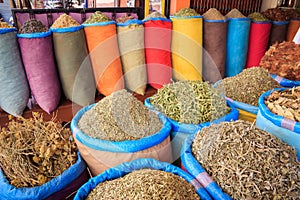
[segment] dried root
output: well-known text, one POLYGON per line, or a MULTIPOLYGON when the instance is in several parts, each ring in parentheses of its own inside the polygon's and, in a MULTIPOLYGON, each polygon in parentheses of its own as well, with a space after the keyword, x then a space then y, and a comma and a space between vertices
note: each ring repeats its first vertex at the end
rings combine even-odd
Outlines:
POLYGON ((47 182, 53 178, 59 175, 77 161, 77 147, 72 137, 70 129, 64 127, 53 119, 47 122, 43 120, 42 114, 36 113, 32 113, 32 118, 26 119, 21 117, 11 120, 6 128, 2 128, 0 135, 0 166, 4 174, 10 183, 16 187, 32 187, 41 185, 47 182))

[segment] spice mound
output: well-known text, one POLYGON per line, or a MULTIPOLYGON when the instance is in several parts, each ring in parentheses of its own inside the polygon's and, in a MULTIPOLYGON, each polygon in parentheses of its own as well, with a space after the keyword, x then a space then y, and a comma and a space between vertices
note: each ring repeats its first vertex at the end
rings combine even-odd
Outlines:
POLYGON ((245 69, 239 74, 235 76, 223 79, 221 83, 216 87, 220 90, 224 90, 226 96, 236 101, 241 102, 255 106, 258 106, 258 100, 261 95, 269 90, 282 87, 269 75, 268 71, 262 68, 258 67, 253 67, 251 68, 245 69))
POLYGON ((59 123, 55 122, 54 119, 50 121, 44 121, 42 115, 34 112, 32 118, 28 119, 21 118, 14 119, 9 122, 7 127, 2 128, 0 135, 0 166, 4 174, 10 183, 12 185, 16 187, 32 187, 39 186, 49 181, 53 178, 61 174, 77 161, 77 147, 73 139, 70 129, 64 127, 59 123))
POLYGON ((99 101, 93 108, 89 110, 83 115, 79 121, 78 125, 81 130, 86 134, 94 138, 113 141, 136 140, 157 133, 162 127, 162 123, 156 114, 143 105, 143 103, 137 99, 130 93, 125 90, 122 90, 115 92, 99 101))
POLYGON ((182 17, 195 16, 199 16, 201 15, 194 10, 195 9, 187 8, 183 8, 179 10, 179 11, 174 14, 174 16, 182 17))
POLYGON ((224 20, 227 18, 221 14, 216 8, 211 8, 203 14, 204 19, 209 20, 224 20))
POLYGON ((165 85, 157 91, 157 94, 153 95, 150 99, 150 103, 154 106, 156 110, 163 113, 173 120, 181 123, 196 124, 207 122, 214 120, 228 113, 230 109, 226 104, 226 100, 220 96, 216 90, 207 82, 197 81, 179 81, 169 84, 165 85))
POLYGON ((97 11, 91 15, 84 23, 87 24, 91 24, 95 23, 106 22, 111 21, 111 20, 108 16, 104 14, 99 11, 97 11))
POLYGON ((125 23, 127 21, 135 19, 133 16, 124 15, 116 19, 116 22, 119 23, 125 23))
POLYGON ((273 21, 288 21, 290 19, 290 15, 289 12, 283 9, 279 8, 272 8, 268 9, 261 13, 265 16, 265 17, 273 21))
POLYGON ((173 199, 196 200, 200 199, 192 185, 185 181, 186 180, 179 176, 171 173, 157 170, 147 169, 143 169, 134 171, 120 178, 114 180, 106 181, 97 185, 94 189, 89 195, 86 199, 89 200, 96 200, 101 199, 105 200, 110 199, 139 199, 150 200, 173 199))
POLYGON ((197 160, 206 170, 211 177, 215 180, 222 190, 236 200, 245 199, 284 199, 286 200, 299 199, 300 189, 300 163, 298 162, 294 148, 283 142, 278 138, 267 132, 261 130, 256 127, 250 122, 239 120, 232 122, 225 122, 204 128, 199 132, 196 135, 192 145, 192 151, 197 160))
POLYGON ((0 22, 0 28, 12 28, 14 27, 5 22, 0 22))
POLYGON ((48 28, 43 24, 42 23, 42 22, 38 20, 32 19, 33 20, 26 21, 22 27, 21 28, 19 32, 19 33, 24 34, 29 33, 46 32, 48 31, 48 28))
POLYGON ((159 12, 152 12, 152 13, 148 15, 145 19, 158 18, 166 18, 166 16, 165 16, 159 12))
POLYGON ((297 87, 292 89, 280 91, 276 91, 272 92, 269 96, 265 98, 265 103, 266 105, 270 110, 273 113, 298 122, 300 122, 300 86, 297 87))
POLYGON ((62 14, 59 18, 55 20, 55 21, 51 27, 54 28, 65 28, 69 27, 78 26, 80 25, 75 19, 70 16, 66 14, 62 14))
POLYGON ((262 14, 258 12, 255 12, 250 14, 249 13, 248 18, 249 18, 253 21, 258 22, 265 22, 270 20, 267 18, 262 14))
POLYGON ((296 81, 300 80, 300 44, 296 44, 293 42, 283 42, 281 43, 276 43, 270 47, 270 48, 265 54, 262 59, 260 63, 260 66, 267 69, 270 73, 278 75, 287 79, 296 81))
POLYGON ((237 9, 232 9, 228 14, 227 12, 226 17, 229 18, 247 18, 237 9))

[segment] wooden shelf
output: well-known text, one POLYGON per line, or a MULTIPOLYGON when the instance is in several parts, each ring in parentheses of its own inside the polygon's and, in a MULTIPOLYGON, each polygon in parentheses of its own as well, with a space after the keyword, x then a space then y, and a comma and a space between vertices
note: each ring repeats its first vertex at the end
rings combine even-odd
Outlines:
MULTIPOLYGON (((69 100, 62 100, 62 101, 58 107, 53 113, 49 114, 44 111, 38 106, 36 106, 32 109, 30 109, 26 108, 22 116, 26 118, 28 118, 32 117, 32 112, 36 112, 43 113, 44 119, 46 120, 50 120, 55 115, 56 115, 58 120, 62 122, 70 122, 75 114, 83 107, 78 105, 74 103, 73 103, 69 100)), ((153 88, 148 86, 145 95, 141 95, 134 93, 133 94, 136 98, 143 102, 147 98, 155 94, 157 90, 153 88)), ((9 117, 8 119, 9 114, 0 109, 0 127, 5 127, 9 120, 9 117)), ((95 103, 101 100, 104 96, 100 95, 95 99, 95 103)))

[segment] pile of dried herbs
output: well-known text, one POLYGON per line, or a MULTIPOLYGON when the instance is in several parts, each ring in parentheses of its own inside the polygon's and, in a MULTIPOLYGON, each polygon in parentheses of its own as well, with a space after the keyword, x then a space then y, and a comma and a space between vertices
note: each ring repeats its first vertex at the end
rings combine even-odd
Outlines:
POLYGON ((119 23, 125 23, 127 21, 135 19, 133 16, 124 15, 116 19, 116 22, 119 23))
POLYGON ((290 18, 290 16, 288 12, 287 11, 287 10, 279 8, 271 8, 269 9, 268 9, 261 13, 265 16, 265 17, 273 21, 288 21, 290 18))
POLYGON ((83 115, 79 121, 78 125, 81 130, 86 134, 94 138, 113 141, 136 140, 157 133, 162 127, 162 123, 156 114, 143 105, 143 103, 137 99, 130 93, 125 90, 122 90, 115 92, 99 101, 93 108, 89 110, 83 115))
POLYGON ((234 199, 281 199, 290 200, 299 199, 300 195, 300 164, 297 160, 296 154, 294 149, 276 137, 267 132, 260 130, 251 123, 245 121, 239 120, 232 122, 224 122, 220 124, 215 124, 205 128, 198 132, 192 145, 192 151, 197 160, 206 170, 223 190, 224 192, 228 194, 234 199))
POLYGON ((223 90, 226 96, 236 101, 241 102, 255 106, 258 106, 258 100, 261 95, 269 90, 281 87, 269 74, 267 70, 259 67, 254 67, 245 69, 239 74, 235 76, 226 78, 222 80, 222 81, 217 87, 220 91, 223 90))
POLYGON ((199 200, 200 198, 197 194, 193 186, 187 182, 181 177, 177 175, 168 172, 150 169, 143 169, 135 171, 128 174, 123 177, 113 180, 108 181, 98 184, 86 199, 89 200, 97 200, 101 199, 105 200, 110 199, 134 199, 155 200, 170 199, 195 200, 199 200))
POLYGON ((13 28, 13 26, 10 26, 8 23, 4 22, 0 22, 0 28, 13 28))
POLYGON ((269 21, 269 19, 267 18, 262 14, 258 12, 256 12, 249 14, 248 17, 249 18, 253 21, 258 22, 262 22, 269 21))
POLYGON ((230 112, 230 108, 226 104, 226 100, 220 96, 216 90, 207 82, 197 81, 178 81, 165 85, 160 89, 158 90, 156 94, 150 97, 150 103, 154 106, 156 110, 163 113, 172 119, 180 123, 197 124, 214 120, 230 112))
POLYGON ((194 10, 195 9, 187 8, 183 8, 181 9, 177 12, 174 14, 174 16, 181 17, 195 16, 199 16, 201 15, 194 10))
POLYGON ((283 42, 281 43, 276 43, 270 47, 263 57, 260 63, 260 66, 267 69, 270 73, 279 75, 280 76, 290 80, 300 80, 300 44, 296 44, 293 42, 283 42))
POLYGON ((55 20, 55 21, 51 27, 54 28, 64 28, 76 26, 80 26, 80 25, 75 19, 70 16, 66 14, 62 14, 59 18, 55 20))
POLYGON ((91 15, 84 23, 87 24, 91 24, 95 23, 104 22, 111 21, 111 20, 108 16, 104 14, 99 11, 97 11, 91 15))
POLYGON ((225 17, 230 18, 247 18, 237 9, 233 9, 225 15, 227 16, 225 17))
POLYGON ((53 178, 61 174, 77 161, 77 147, 72 138, 72 135, 70 129, 64 127, 53 119, 50 121, 44 121, 42 115, 38 113, 32 113, 33 115, 31 119, 18 118, 10 121, 7 127, 2 129, 0 135, 0 166, 9 183, 16 187, 32 187, 41 185, 47 182, 53 178))
POLYGON ((203 14, 204 19, 209 20, 224 20, 227 18, 221 14, 216 8, 211 8, 203 14))
POLYGON ((148 15, 145 19, 158 18, 166 18, 166 16, 165 16, 159 12, 152 12, 152 13, 148 15))
POLYGON ((266 105, 270 110, 273 113, 298 122, 300 122, 300 86, 298 86, 298 87, 287 90, 280 91, 276 91, 272 92, 269 96, 265 98, 265 103, 266 105))
POLYGON ((19 32, 21 34, 31 33, 46 32, 48 31, 48 29, 44 24, 43 25, 41 21, 33 19, 26 21, 21 28, 19 32))

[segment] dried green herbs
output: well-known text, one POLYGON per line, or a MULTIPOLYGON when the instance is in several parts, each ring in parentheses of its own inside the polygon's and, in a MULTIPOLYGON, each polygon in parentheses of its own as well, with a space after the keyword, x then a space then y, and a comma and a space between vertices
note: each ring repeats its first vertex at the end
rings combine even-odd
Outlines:
POLYGON ((221 14, 216 8, 211 8, 203 14, 204 19, 209 20, 224 20, 227 18, 221 14))
POLYGON ((214 120, 228 113, 230 109, 226 104, 225 99, 221 97, 218 93, 209 83, 200 81, 180 81, 165 85, 157 91, 157 93, 150 98, 150 102, 152 103, 156 110, 163 113, 172 119, 178 122, 192 124, 197 124, 214 120))
POLYGON ((89 200, 95 200, 104 199, 102 200, 113 199, 123 200, 133 199, 156 200, 169 199, 196 200, 200 199, 192 185, 187 182, 181 177, 177 175, 167 172, 157 170, 149 169, 143 169, 135 171, 128 174, 123 177, 113 180, 108 181, 98 184, 86 199, 89 200))
POLYGON ((64 28, 76 26, 80 26, 80 25, 75 19, 70 16, 66 14, 62 14, 59 18, 55 20, 55 21, 51 27, 54 28, 64 28))
POLYGON ((122 90, 115 92, 99 101, 94 107, 86 112, 79 121, 78 125, 81 130, 86 134, 94 138, 113 141, 134 140, 140 139, 140 138, 154 134, 159 131, 162 127, 162 123, 159 119, 157 115, 146 107, 137 99, 130 93, 125 90, 122 90))
POLYGON ((197 13, 194 9, 188 8, 183 8, 181 9, 173 15, 175 16, 182 17, 195 16, 199 16, 201 15, 197 13))
POLYGON ((165 18, 167 17, 163 15, 159 12, 152 12, 152 13, 148 15, 145 19, 158 18, 165 18))
POLYGON ((32 19, 33 20, 26 21, 22 27, 21 28, 19 32, 19 33, 24 34, 29 33, 46 32, 48 31, 48 28, 43 24, 42 23, 42 22, 38 20, 32 19))
POLYGON ((229 18, 247 18, 237 9, 232 9, 228 14, 227 12, 226 17, 229 18))
POLYGON ((215 124, 205 128, 198 132, 192 144, 192 152, 196 158, 222 189, 234 199, 240 200, 243 199, 299 199, 300 195, 300 164, 297 160, 296 154, 294 149, 276 137, 267 132, 260 130, 251 123, 240 120, 232 122, 226 122, 219 124, 215 124))
POLYGON ((269 74, 267 70, 259 67, 253 67, 251 68, 245 69, 239 74, 235 76, 226 78, 222 80, 222 82, 216 87, 220 90, 224 90, 226 96, 236 101, 241 102, 255 106, 258 106, 258 100, 261 95, 265 92, 272 89, 281 87, 269 74))
POLYGON ((111 21, 111 20, 108 16, 104 14, 99 11, 97 11, 91 15, 84 23, 87 24, 91 24, 95 23, 104 22, 111 21))
POLYGON ((258 12, 256 12, 249 14, 248 17, 249 18, 253 21, 258 22, 262 22, 269 21, 269 19, 265 17, 265 16, 258 12))
POLYGON ((32 187, 42 185, 63 172, 77 161, 77 147, 73 139, 70 129, 64 128, 61 124, 57 123, 53 120, 49 121, 44 121, 42 115, 38 113, 34 113, 31 119, 18 118, 10 121, 7 127, 2 129, 0 133, 0 166, 9 182, 16 187, 32 187))
POLYGON ((272 92, 269 96, 265 98, 265 103, 270 110, 273 113, 284 117, 295 121, 300 122, 300 86, 298 86, 298 87, 287 90, 280 91, 276 91, 272 92))

